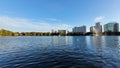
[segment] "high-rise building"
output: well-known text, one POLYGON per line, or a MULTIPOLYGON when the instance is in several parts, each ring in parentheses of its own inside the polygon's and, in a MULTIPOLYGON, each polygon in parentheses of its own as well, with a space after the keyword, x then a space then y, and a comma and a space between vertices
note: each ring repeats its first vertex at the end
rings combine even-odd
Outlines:
POLYGON ((72 32, 78 32, 78 27, 74 27, 72 30, 72 32))
POLYGON ((96 26, 91 26, 90 28, 90 32, 94 33, 99 36, 100 35, 102 35, 102 24, 101 26, 100 22, 98 22, 94 25, 96 26))
POLYGON ((74 27, 72 31, 75 32, 81 32, 85 34, 86 32, 86 26, 82 26, 78 27, 74 27))
POLYGON ((104 32, 110 32, 108 31, 113 32, 119 32, 119 24, 116 22, 111 22, 109 23, 104 25, 104 32))
POLYGON ((90 32, 95 33, 94 28, 95 30, 95 26, 91 26, 90 28, 90 32))
POLYGON ((58 30, 52 29, 52 33, 58 33, 58 30))
POLYGON ((61 33, 65 35, 68 34, 68 30, 58 30, 58 33, 61 33))
POLYGON ((97 22, 95 26, 95 28, 98 32, 102 32, 102 24, 101 26, 100 22, 97 22))
POLYGON ((86 26, 81 26, 80 29, 81 32, 85 34, 86 32, 86 26))

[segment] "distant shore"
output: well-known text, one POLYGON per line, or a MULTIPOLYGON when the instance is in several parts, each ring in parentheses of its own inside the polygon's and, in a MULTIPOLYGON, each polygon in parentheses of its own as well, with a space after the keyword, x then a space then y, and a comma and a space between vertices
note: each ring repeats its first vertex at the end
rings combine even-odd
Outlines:
MULTIPOLYGON (((44 32, 13 32, 8 30, 2 29, 0 31, 0 37, 3 36, 96 36, 96 34, 91 32, 88 32, 84 34, 80 32, 74 33, 76 32, 69 32, 66 34, 58 33, 44 32)), ((104 32, 99 36, 120 36, 120 32, 104 32)))

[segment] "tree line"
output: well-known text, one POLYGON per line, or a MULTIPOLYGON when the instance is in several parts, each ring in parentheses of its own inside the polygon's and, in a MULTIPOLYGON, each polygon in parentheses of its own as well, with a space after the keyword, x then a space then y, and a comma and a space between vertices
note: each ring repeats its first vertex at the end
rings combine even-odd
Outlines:
POLYGON ((13 32, 8 30, 2 29, 0 31, 0 36, 50 36, 52 34, 49 32, 13 32))
POLYGON ((0 36, 82 36, 84 34, 80 32, 74 33, 75 32, 70 32, 66 34, 60 33, 61 32, 56 33, 46 32, 14 32, 9 30, 3 29, 1 29, 0 32, 0 36))
POLYGON ((0 31, 0 36, 12 36, 14 32, 8 30, 2 29, 0 31))

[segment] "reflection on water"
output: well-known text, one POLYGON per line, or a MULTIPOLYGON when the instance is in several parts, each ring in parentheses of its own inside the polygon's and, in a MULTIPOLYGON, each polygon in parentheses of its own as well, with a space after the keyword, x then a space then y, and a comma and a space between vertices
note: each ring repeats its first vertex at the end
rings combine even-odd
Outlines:
POLYGON ((58 36, 60 37, 56 36, 53 36, 52 38, 52 42, 54 46, 57 45, 61 45, 59 46, 64 45, 68 45, 68 40, 69 42, 68 37, 69 36, 58 36))
POLYGON ((84 45, 85 47, 86 43, 86 37, 82 36, 76 36, 74 37, 73 38, 73 44, 76 45, 84 45))
POLYGON ((118 36, 50 36, 48 37, 44 36, 42 37, 1 37, 0 40, 0 68, 120 68, 120 37, 118 36))
POLYGON ((99 36, 95 36, 94 38, 93 36, 93 44, 96 50, 100 55, 101 56, 105 55, 104 54, 104 51, 103 53, 104 49, 104 39, 103 41, 104 37, 103 39, 104 35, 103 37, 99 36))
POLYGON ((76 49, 74 50, 77 50, 86 51, 88 47, 87 46, 86 37, 84 36, 76 36, 72 37, 73 39, 73 44, 71 44, 75 46, 71 47, 76 49))

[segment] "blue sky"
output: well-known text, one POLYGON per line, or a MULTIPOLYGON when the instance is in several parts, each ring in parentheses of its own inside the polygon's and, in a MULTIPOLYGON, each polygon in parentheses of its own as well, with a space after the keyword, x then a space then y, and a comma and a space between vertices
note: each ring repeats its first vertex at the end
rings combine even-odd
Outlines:
POLYGON ((120 23, 120 0, 0 0, 0 28, 8 29, 14 31, 22 32, 27 31, 35 31, 40 32, 45 31, 51 31, 51 29, 67 29, 71 31, 73 27, 78 26, 86 25, 87 27, 87 31, 89 31, 89 27, 95 24, 95 22, 99 22, 98 21, 102 22, 102 24, 109 23, 107 22, 115 21, 120 23))

